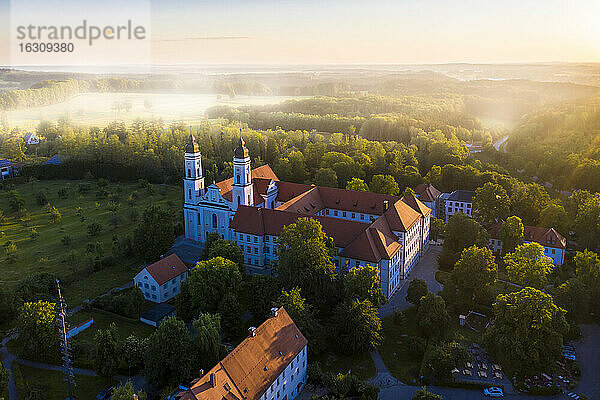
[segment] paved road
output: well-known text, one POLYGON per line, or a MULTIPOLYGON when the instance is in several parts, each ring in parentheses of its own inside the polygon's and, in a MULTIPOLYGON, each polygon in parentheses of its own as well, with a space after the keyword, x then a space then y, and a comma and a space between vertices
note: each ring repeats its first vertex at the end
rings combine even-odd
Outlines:
POLYGON ((380 317, 385 317, 390 315, 397 310, 403 310, 411 307, 413 305, 405 300, 408 285, 411 280, 416 278, 424 280, 427 284, 429 291, 436 293, 442 289, 442 285, 435 280, 435 274, 438 270, 437 258, 441 250, 441 246, 431 246, 423 257, 413 268, 406 279, 402 281, 400 287, 393 296, 389 299, 388 303, 382 306, 379 311, 380 317))
POLYGON ((582 325, 581 328, 583 338, 576 346, 578 361, 582 370, 582 375, 575 392, 584 394, 590 399, 600 399, 600 327, 597 325, 582 325))
POLYGON ((9 352, 6 345, 10 340, 14 339, 18 335, 14 334, 3 339, 1 343, 0 352, 1 361, 4 367, 5 368, 10 371, 10 377, 8 390, 9 394, 9 400, 17 400, 17 390, 12 366, 17 357, 9 352))
POLYGON ((501 148, 504 153, 508 152, 506 150, 506 145, 505 145, 509 137, 508 135, 507 135, 502 138, 496 141, 493 145, 497 151, 501 151, 501 148))

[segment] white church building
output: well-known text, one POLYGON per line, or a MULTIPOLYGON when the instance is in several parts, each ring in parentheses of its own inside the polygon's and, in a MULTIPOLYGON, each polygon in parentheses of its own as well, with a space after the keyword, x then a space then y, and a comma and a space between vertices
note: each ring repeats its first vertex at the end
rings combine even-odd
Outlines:
POLYGON ((261 267, 269 267, 277 262, 277 239, 282 229, 302 217, 314 218, 320 222, 326 234, 334 239, 338 253, 334 260, 338 268, 352 268, 358 266, 371 265, 379 269, 383 294, 389 298, 399 287, 401 282, 423 255, 428 246, 431 209, 414 196, 403 197, 280 181, 267 164, 251 170, 250 155, 241 137, 233 157, 233 177, 205 187, 199 146, 191 135, 185 149, 185 187, 184 222, 186 239, 201 245, 209 233, 216 233, 224 239, 235 241, 243 251, 246 264, 261 267))

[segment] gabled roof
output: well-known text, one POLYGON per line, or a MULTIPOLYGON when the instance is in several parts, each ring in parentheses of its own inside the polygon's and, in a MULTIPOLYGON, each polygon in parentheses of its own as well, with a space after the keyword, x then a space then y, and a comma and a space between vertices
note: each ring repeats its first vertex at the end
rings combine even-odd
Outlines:
POLYGON ((188 271, 188 269, 178 256, 176 254, 172 254, 146 267, 145 269, 154 279, 159 286, 188 271))
POLYGON ((431 213, 431 209, 428 207, 421 201, 416 197, 412 195, 408 196, 404 196, 402 197, 402 201, 408 205, 414 210, 420 214, 420 215, 425 216, 429 215, 431 213))
POLYGON ((53 156, 45 162, 44 161, 44 165, 60 165, 66 158, 65 156, 59 155, 57 154, 53 156))
POLYGON ((30 141, 29 140, 32 136, 36 136, 37 137, 34 132, 26 132, 24 136, 23 135, 23 140, 26 142, 30 141))
POLYGON ((453 192, 448 196, 447 200, 451 201, 455 201, 472 203, 473 199, 474 198, 476 194, 474 191, 462 190, 457 190, 453 192))
POLYGON ((387 201, 389 205, 400 200, 400 197, 390 195, 327 187, 315 186, 310 189, 293 198, 280 206, 279 209, 302 213, 313 214, 325 208, 374 215, 382 215, 384 211, 384 202, 387 201))
MULTIPOLYGON (((526 242, 536 242, 545 247, 550 247, 562 249, 566 249, 567 243, 566 238, 564 237, 553 228, 548 228, 528 226, 524 226, 523 239, 526 242)), ((495 224, 489 229, 490 238, 499 239, 499 230, 504 223, 503 221, 495 224)))
MULTIPOLYGON (((255 204, 260 204, 263 200, 256 188, 255 178, 271 179, 275 181, 279 180, 268 164, 266 164, 251 170, 251 175, 252 181, 255 186, 254 195, 254 200, 255 204)), ((216 183, 216 185, 219 189, 222 196, 228 201, 232 201, 232 187, 234 183, 234 177, 231 177, 223 181, 216 183)))
POLYGON ((314 186, 303 184, 288 182, 280 181, 276 182, 278 189, 277 201, 284 203, 309 190, 314 186))
POLYGON ((431 184, 427 183, 428 184, 420 184, 415 188, 415 192, 421 201, 426 202, 434 202, 441 194, 441 192, 431 184))
POLYGON ((325 233, 334 239, 336 247, 343 248, 339 255, 349 258, 377 263, 382 259, 390 259, 401 247, 396 236, 389 227, 385 219, 379 218, 371 224, 332 217, 306 214, 275 209, 269 209, 245 206, 240 206, 237 211, 230 226, 236 232, 261 236, 264 235, 279 236, 284 227, 303 217, 313 218, 321 224, 325 233))
POLYGON ((190 389, 184 392, 179 399, 184 400, 205 400, 242 399, 255 400, 260 398, 266 390, 306 345, 307 341, 283 307, 277 310, 277 315, 268 319, 254 331, 254 336, 249 336, 221 361, 202 377, 194 382, 190 389))
POLYGON ((390 205, 389 209, 383 214, 392 231, 406 232, 421 218, 420 214, 403 201, 398 201, 390 205))

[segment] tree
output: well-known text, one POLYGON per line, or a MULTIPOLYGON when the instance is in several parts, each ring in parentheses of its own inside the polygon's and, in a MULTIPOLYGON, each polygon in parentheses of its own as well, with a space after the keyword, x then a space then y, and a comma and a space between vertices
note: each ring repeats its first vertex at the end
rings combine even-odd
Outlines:
POLYGON ((445 334, 450 322, 450 316, 447 312, 445 302, 442 297, 429 292, 420 301, 417 311, 417 324, 420 330, 425 336, 435 338, 440 338, 445 334))
POLYGON ((489 246, 489 234, 477 221, 460 212, 452 215, 449 219, 444 232, 444 245, 443 250, 438 259, 441 269, 451 270, 458 259, 463 249, 475 245, 482 248, 489 246))
POLYGON ((126 383, 116 387, 115 388, 111 396, 111 400, 129 400, 133 399, 135 394, 137 397, 134 398, 141 400, 145 400, 147 397, 146 393, 142 390, 136 392, 131 381, 129 379, 126 383))
POLYGON ((242 310, 236 294, 237 293, 227 292, 220 302, 217 310, 221 317, 221 323, 224 331, 229 337, 237 335, 239 332, 242 310))
POLYGON ((22 302, 34 302, 40 300, 50 300, 56 297, 56 278, 53 274, 45 272, 40 273, 35 273, 27 276, 19 281, 15 290, 15 297, 22 302))
POLYGON ((407 290, 407 294, 405 299, 412 304, 417 305, 419 304, 420 300, 423 296, 427 295, 428 291, 427 285, 425 281, 417 278, 414 278, 409 284, 407 290))
POLYGON ((107 329, 97 331, 94 337, 95 347, 95 355, 94 360, 95 364, 95 368, 98 374, 109 379, 117 372, 119 361, 119 348, 118 343, 119 339, 117 327, 114 323, 111 323, 107 329))
POLYGON ((473 200, 473 215, 485 226, 490 226, 504 219, 508 216, 510 208, 510 201, 505 189, 501 185, 489 182, 476 190, 476 194, 473 200))
POLYGON ((87 227, 87 232, 89 236, 94 237, 99 235, 102 230, 102 226, 97 222, 95 221, 90 222, 87 227))
POLYGON ((379 271, 370 265, 367 265, 363 267, 360 266, 350 269, 343 279, 346 298, 348 299, 369 300, 374 307, 378 308, 386 302, 386 300, 381 287, 379 275, 379 271))
POLYGON ((219 238, 216 241, 212 242, 208 248, 208 259, 220 257, 230 260, 237 264, 241 274, 244 275, 245 273, 244 260, 244 255, 242 249, 238 246, 236 242, 219 238))
POLYGON ((241 284, 241 275, 237 265, 231 261, 220 257, 204 261, 200 261, 192 271, 188 279, 182 283, 181 290, 181 294, 178 299, 178 315, 185 319, 190 319, 194 317, 197 311, 214 313, 218 311, 221 302, 227 294, 237 295, 241 284))
POLYGON ((13 135, 4 140, 2 144, 2 154, 8 158, 15 161, 21 161, 25 160, 24 146, 24 142, 21 137, 17 135, 13 135))
POLYGON ((451 378, 451 371, 455 368, 459 367, 465 364, 471 357, 464 346, 456 342, 444 342, 437 345, 428 353, 426 364, 430 365, 439 380, 444 381, 449 381, 451 378))
POLYGON ((59 211, 56 207, 52 206, 48 208, 48 214, 50 215, 50 219, 52 223, 56 223, 60 221, 62 217, 61 213, 59 211))
POLYGON ((354 177, 347 183, 346 188, 347 190, 364 191, 368 193, 369 189, 367 185, 364 181, 364 180, 354 177))
POLYGON ((10 207, 13 211, 18 213, 22 211, 25 207, 25 203, 23 199, 17 190, 10 190, 8 193, 9 205, 10 207))
POLYGON ((256 321, 262 321, 268 317, 274 302, 281 293, 281 289, 278 281, 276 277, 271 275, 264 275, 256 274, 248 277, 244 283, 244 290, 249 296, 248 310, 249 309, 256 321))
POLYGON ((422 387, 422 388, 417 390, 412 398, 412 400, 443 400, 442 396, 433 393, 428 391, 426 387, 422 387))
POLYGON ((597 195, 591 196, 580 205, 575 220, 574 229, 577 234, 579 245, 583 248, 587 248, 593 250, 600 250, 600 223, 597 222, 600 220, 600 194, 595 194, 597 195))
POLYGON ((510 200, 513 215, 517 215, 521 217, 526 225, 530 225, 537 226, 541 212, 550 202, 550 197, 544 188, 538 184, 534 183, 529 184, 525 184, 515 180, 512 188, 512 192, 510 200))
POLYGON ((322 334, 322 328, 316 317, 314 308, 306 302, 306 299, 302 297, 300 287, 295 287, 288 291, 282 290, 280 295, 273 305, 278 308, 283 306, 287 312, 303 334, 306 336, 311 344, 311 350, 317 354, 325 348, 325 335, 322 334))
POLYGON ((493 305, 494 323, 484 334, 484 343, 499 359, 507 362, 510 367, 518 370, 523 374, 538 374, 544 371, 560 358, 563 341, 563 337, 568 333, 568 325, 564 317, 565 311, 555 305, 551 296, 531 287, 526 287, 520 291, 506 294, 500 294, 493 305))
POLYGON ((161 388, 170 385, 176 385, 189 379, 192 366, 192 343, 188 331, 184 322, 174 317, 170 317, 163 321, 148 339, 148 347, 145 359, 145 374, 148 382, 161 388))
POLYGON ((285 288, 300 287, 310 301, 325 302, 331 296, 331 289, 335 275, 335 267, 332 261, 335 247, 332 239, 325 234, 320 223, 312 218, 300 218, 296 222, 284 227, 279 237, 279 263, 277 268, 278 276, 285 288))
POLYGON ((475 245, 463 250, 461 257, 452 272, 451 281, 456 288, 457 296, 463 300, 465 304, 472 304, 476 299, 483 300, 488 296, 490 286, 496 281, 497 275, 497 266, 494 256, 489 248, 480 248, 475 245))
POLYGON ((512 252, 519 246, 523 243, 523 239, 524 227, 520 218, 516 216, 511 216, 502 225, 498 233, 499 238, 502 242, 502 253, 504 254, 512 252))
POLYGON ((393 176, 389 175, 374 175, 371 182, 369 186, 372 192, 391 195, 398 195, 399 191, 398 185, 393 176))
POLYGON ((504 259, 508 276, 511 281, 526 286, 530 286, 542 289, 547 285, 547 276, 553 269, 552 259, 544 255, 544 247, 537 242, 533 242, 518 246, 513 253, 507 254, 504 259))
POLYGON ((55 322, 55 304, 43 301, 24 303, 19 317, 17 323, 17 329, 19 333, 19 355, 24 358, 34 357, 37 359, 46 357, 58 351, 58 327, 55 322))
POLYGON ((377 315, 377 309, 367 300, 362 301, 355 299, 343 302, 334 309, 333 318, 333 324, 336 330, 336 340, 341 349, 350 353, 355 353, 372 350, 381 344, 382 340, 381 330, 382 326, 381 321, 377 315))
POLYGON ((0 363, 0 393, 5 393, 3 392, 8 391, 8 386, 10 378, 10 371, 3 366, 1 362, 0 363))
POLYGON ((404 191, 402 196, 406 197, 411 196, 415 196, 415 192, 411 187, 407 186, 404 191))
POLYGON ((315 174, 315 184, 318 186, 333 187, 337 187, 338 182, 338 178, 335 171, 330 168, 320 168, 315 174))
POLYGON ((444 232, 446 224, 445 223, 442 219, 439 219, 434 217, 430 217, 430 236, 432 240, 438 240, 440 237, 444 232))
POLYGON ((131 333, 123 342, 121 348, 121 353, 126 364, 127 364, 130 376, 133 371, 134 374, 141 370, 144 366, 144 358, 147 351, 147 345, 148 343, 146 338, 141 338, 131 333))
POLYGON ((142 257, 146 260, 156 259, 165 254, 173 243, 174 235, 173 225, 171 221, 171 214, 159 206, 152 205, 144 210, 141 221, 138 224, 134 231, 134 249, 138 256, 142 257))
POLYGON ((222 349, 220 335, 220 316, 215 314, 202 313, 194 320, 192 324, 194 332, 193 337, 193 342, 194 354, 196 358, 193 362, 193 366, 198 366, 207 370, 219 361, 222 349))
POLYGON ((564 235, 569 231, 570 220, 564 207, 560 203, 556 202, 550 202, 546 207, 541 210, 540 219, 540 226, 548 228, 555 228, 556 230, 564 235))
POLYGON ((43 206, 47 204, 49 202, 47 196, 45 192, 37 192, 35 196, 36 198, 36 203, 41 206, 43 206))

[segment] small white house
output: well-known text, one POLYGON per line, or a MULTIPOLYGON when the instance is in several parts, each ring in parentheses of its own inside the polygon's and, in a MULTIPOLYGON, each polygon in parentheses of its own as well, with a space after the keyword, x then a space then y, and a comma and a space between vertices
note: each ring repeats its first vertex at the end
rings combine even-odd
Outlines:
POLYGON ((181 282, 185 281, 189 273, 189 270, 176 254, 172 254, 146 267, 137 274, 134 279, 134 284, 142 290, 146 299, 153 302, 160 303, 165 302, 177 295, 180 291, 181 282))
POLYGON ((36 134, 35 132, 28 132, 24 135, 23 139, 27 145, 36 145, 40 143, 40 139, 39 138, 36 134))
POLYGON ((448 220, 454 213, 460 212, 472 218, 472 209, 473 199, 475 196, 475 191, 460 190, 456 190, 450 194, 446 200, 445 207, 445 221, 448 222, 448 220))

